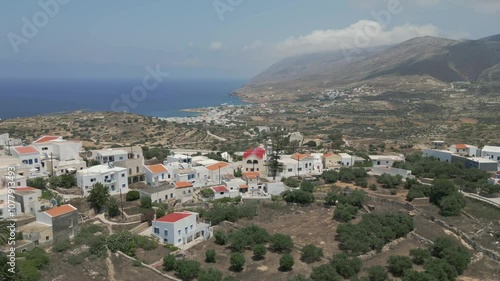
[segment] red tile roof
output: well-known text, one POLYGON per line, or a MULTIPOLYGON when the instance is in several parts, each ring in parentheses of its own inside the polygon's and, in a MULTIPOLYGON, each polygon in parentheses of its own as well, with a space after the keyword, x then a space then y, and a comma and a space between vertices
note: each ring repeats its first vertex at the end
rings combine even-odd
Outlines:
POLYGON ((40 190, 32 187, 18 187, 13 190, 18 191, 35 191, 40 190))
POLYGON ((244 172, 242 175, 247 178, 249 179, 253 179, 259 177, 260 177, 260 173, 258 172, 244 172))
POLYGON ((311 158, 311 155, 309 154, 304 154, 296 153, 292 155, 291 158, 295 160, 299 160, 300 161, 306 158, 311 158))
POLYGON ((465 144, 457 144, 455 145, 457 149, 466 149, 469 147, 465 144))
POLYGON ((146 168, 153 173, 159 173, 168 172, 167 168, 162 164, 158 164, 154 165, 147 165, 146 168))
POLYGON ((247 189, 249 186, 246 184, 242 184, 238 186, 240 187, 238 188, 243 189, 247 189))
POLYGON ((246 157, 254 156, 260 159, 262 159, 266 153, 265 149, 258 147, 257 148, 251 149, 248 150, 244 153, 243 158, 248 158, 246 157))
POLYGON ((162 217, 158 219, 156 219, 156 221, 163 222, 174 223, 185 218, 190 216, 194 214, 190 213, 182 212, 175 212, 170 214, 169 214, 162 217))
POLYGON ((325 154, 322 156, 325 158, 336 155, 332 152, 329 152, 325 154))
POLYGON ((175 185, 176 188, 185 188, 194 186, 191 184, 193 183, 187 182, 176 182, 175 185))
POLYGON ((216 192, 229 192, 229 190, 224 186, 218 186, 216 187, 212 187, 212 189, 216 192))
POLYGON ((34 143, 43 143, 59 139, 62 136, 42 136, 42 137, 33 142, 34 143))
POLYGON ((75 211, 77 211, 77 209, 73 206, 69 204, 65 204, 58 207, 53 208, 49 210, 45 211, 45 213, 52 217, 56 217, 62 215, 75 211))
POLYGON ((17 146, 19 147, 14 147, 14 150, 19 154, 30 154, 39 153, 39 151, 35 148, 32 146, 17 146))
POLYGON ((221 169, 226 167, 230 165, 229 164, 225 162, 221 162, 211 165, 207 166, 206 168, 211 171, 214 171, 219 169, 219 168, 221 169))

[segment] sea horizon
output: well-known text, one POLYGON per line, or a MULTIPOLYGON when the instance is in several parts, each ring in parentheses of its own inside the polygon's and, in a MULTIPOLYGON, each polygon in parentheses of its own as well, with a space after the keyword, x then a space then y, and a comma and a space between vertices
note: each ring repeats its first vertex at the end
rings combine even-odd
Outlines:
POLYGON ((152 117, 180 117, 197 116, 198 112, 182 111, 188 109, 219 106, 223 104, 234 105, 241 105, 248 104, 237 97, 229 95, 245 83, 247 79, 190 79, 186 78, 166 79, 157 85, 154 89, 147 91, 144 98, 136 99, 132 98, 132 88, 143 86, 142 79, 126 78, 47 79, 19 79, 0 79, 0 119, 7 119, 74 112, 79 110, 91 112, 112 111, 121 112, 125 111, 152 117))

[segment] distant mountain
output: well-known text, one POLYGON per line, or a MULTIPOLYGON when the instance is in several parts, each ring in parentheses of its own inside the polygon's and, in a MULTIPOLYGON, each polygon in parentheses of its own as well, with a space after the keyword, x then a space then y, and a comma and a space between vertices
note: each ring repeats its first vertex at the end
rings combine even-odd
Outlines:
MULTIPOLYGON (((476 40, 454 40, 432 37, 420 37, 412 39, 391 47, 368 50, 349 60, 345 59, 343 52, 310 54, 292 58, 288 58, 278 62, 251 80, 238 92, 245 93, 277 93, 296 89, 309 90, 337 87, 360 83, 377 83, 383 85, 393 85, 405 80, 414 82, 425 79, 436 85, 458 81, 488 80, 498 76, 500 72, 500 34, 476 40)), ((415 87, 412 83, 408 83, 409 87, 415 87)))

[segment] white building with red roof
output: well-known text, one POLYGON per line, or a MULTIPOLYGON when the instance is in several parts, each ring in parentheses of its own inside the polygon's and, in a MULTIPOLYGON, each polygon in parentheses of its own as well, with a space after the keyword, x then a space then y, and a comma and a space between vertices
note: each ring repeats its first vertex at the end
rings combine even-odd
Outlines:
POLYGON ((31 169, 37 169, 35 170, 30 170, 33 172, 40 171, 41 167, 41 165, 40 152, 33 146, 16 146, 11 149, 11 152, 12 156, 17 157, 23 164, 27 165, 31 169))
MULTIPOLYGON (((220 199, 228 197, 231 197, 231 193, 229 189, 226 186, 222 185, 220 186, 211 187, 211 188, 214 192, 214 199, 220 199)), ((239 194, 239 193, 240 192, 236 193, 239 194)), ((234 196, 235 197, 238 195, 234 196)), ((235 192, 234 194, 236 194, 235 192)))
POLYGON ((20 204, 20 209, 19 211, 25 214, 31 214, 35 215, 41 208, 41 204, 39 199, 42 195, 42 190, 31 187, 18 187, 14 189, 14 197, 16 202, 20 204))
POLYGON ((167 182, 171 181, 171 176, 169 173, 168 169, 162 164, 156 164, 154 165, 144 165, 145 169, 145 177, 147 184, 153 186, 157 186, 167 182))
POLYGON ((50 175, 58 176, 63 174, 74 173, 85 168, 86 168, 86 162, 79 156, 83 146, 82 141, 64 140, 62 136, 43 136, 33 142, 32 146, 36 148, 40 153, 42 168, 50 175))
POLYGON ((472 157, 481 156, 478 147, 466 144, 454 144, 449 147, 449 149, 453 154, 457 154, 463 156, 467 156, 472 157))
POLYGON ((266 151, 264 148, 260 147, 255 147, 257 148, 247 150, 243 155, 243 166, 242 171, 245 172, 259 172, 265 175, 266 175, 266 168, 265 164, 267 159, 266 151))
POLYGON ((189 243, 197 239, 201 239, 205 240, 211 237, 212 230, 209 224, 200 222, 199 215, 198 213, 183 211, 185 212, 175 212, 154 220, 152 222, 152 235, 159 238, 161 242, 171 244, 177 246, 189 243))

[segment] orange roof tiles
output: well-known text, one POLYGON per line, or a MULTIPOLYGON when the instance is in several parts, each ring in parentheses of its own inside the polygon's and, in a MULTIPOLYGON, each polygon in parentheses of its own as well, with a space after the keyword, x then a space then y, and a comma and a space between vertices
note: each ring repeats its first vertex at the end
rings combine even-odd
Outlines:
POLYGON ((56 140, 60 138, 60 136, 42 136, 42 137, 32 143, 42 143, 51 141, 56 140))
POLYGON ((65 204, 58 207, 53 208, 46 211, 44 212, 47 214, 51 217, 55 217, 63 215, 77 210, 76 208, 69 204, 65 204))
POLYGON ((240 189, 245 189, 249 187, 247 184, 242 184, 240 185, 239 186, 240 189))
POLYGON ((326 158, 328 157, 336 155, 332 152, 329 152, 325 154, 322 156, 326 158))
POLYGON ((187 182, 176 182, 175 185, 176 188, 185 188, 194 186, 191 184, 193 183, 187 182))
POLYGON ((256 178, 260 176, 260 173, 258 172, 244 172, 242 175, 247 178, 250 179, 252 179, 256 178))
POLYGON ((457 149, 466 149, 469 147, 465 144, 457 144, 455 145, 457 149))
POLYGON ((18 187, 13 190, 18 191, 35 191, 40 190, 32 187, 18 187))
POLYGON ((39 153, 39 151, 37 149, 32 146, 20 146, 18 147, 14 147, 14 150, 19 154, 30 154, 39 153))
POLYGON ((156 221, 163 222, 174 223, 192 215, 193 215, 192 213, 180 212, 176 212, 169 214, 157 219, 156 221))
POLYGON ((295 160, 300 160, 298 161, 305 159, 305 158, 309 158, 312 156, 308 154, 304 154, 296 153, 292 155, 291 158, 295 160))
POLYGON ((167 168, 162 164, 158 164, 154 165, 147 165, 146 168, 153 173, 159 173, 168 172, 167 168))
POLYGON ((210 165, 206 167, 208 170, 213 171, 224 168, 228 166, 229 166, 229 164, 225 162, 218 162, 218 163, 211 165, 210 165))

